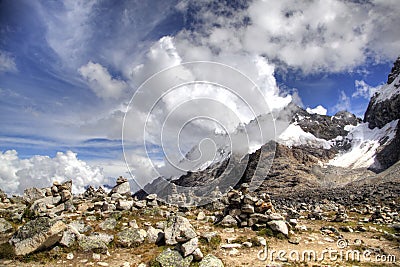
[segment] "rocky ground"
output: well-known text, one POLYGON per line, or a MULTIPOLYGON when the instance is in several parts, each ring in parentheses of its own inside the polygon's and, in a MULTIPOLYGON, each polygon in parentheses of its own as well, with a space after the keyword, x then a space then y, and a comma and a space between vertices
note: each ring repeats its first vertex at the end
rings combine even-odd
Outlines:
POLYGON ((131 196, 129 182, 120 176, 115 187, 108 194, 101 188, 89 187, 84 194, 76 195, 71 194, 72 182, 54 183, 51 187, 42 189, 35 188, 27 189, 22 197, 10 197, 0 193, 0 266, 204 266, 393 266, 397 266, 400 258, 400 219, 398 198, 388 198, 378 202, 349 201, 345 204, 342 197, 328 199, 316 198, 312 201, 300 194, 292 198, 280 198, 274 195, 250 193, 246 184, 220 197, 220 201, 200 208, 181 208, 164 204, 157 200, 157 195, 149 195, 140 200, 131 196))

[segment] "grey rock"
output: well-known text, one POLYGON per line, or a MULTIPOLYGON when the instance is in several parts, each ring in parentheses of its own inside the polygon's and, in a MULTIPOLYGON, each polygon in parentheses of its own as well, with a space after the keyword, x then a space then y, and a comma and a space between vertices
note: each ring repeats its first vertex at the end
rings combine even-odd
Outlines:
POLYGON ((197 216, 197 220, 201 221, 204 220, 205 220, 206 216, 204 212, 202 211, 200 211, 197 216))
POLYGON ((82 238, 78 240, 78 243, 80 248, 85 251, 90 251, 96 253, 106 254, 108 250, 106 244, 101 240, 91 236, 83 236, 82 238))
POLYGON ((179 252, 168 248, 165 250, 160 254, 156 257, 156 261, 163 267, 173 267, 177 266, 182 267, 189 267, 193 259, 193 256, 191 255, 185 258, 183 258, 179 252))
POLYGON ((298 237, 295 236, 291 237, 288 241, 289 243, 294 244, 299 244, 301 240, 301 237, 298 237))
POLYGON ((178 249, 182 254, 185 258, 186 257, 194 252, 198 247, 198 238, 196 237, 197 238, 193 238, 186 242, 182 244, 179 244, 178 249))
POLYGON ((269 220, 284 220, 284 218, 281 214, 277 213, 272 213, 267 216, 269 216, 269 220))
POLYGON ((117 220, 114 218, 108 218, 106 219, 102 222, 99 224, 99 227, 103 230, 111 230, 115 228, 117 223, 117 220))
POLYGON ((219 224, 225 227, 230 227, 237 226, 237 222, 236 219, 235 219, 230 215, 228 215, 223 218, 223 219, 219 224))
POLYGON ((145 208, 146 206, 146 201, 144 200, 140 200, 142 201, 138 201, 134 202, 133 206, 134 204, 134 208, 135 207, 139 209, 145 208))
POLYGON ((63 231, 68 227, 61 221, 57 220, 52 220, 48 218, 43 217, 28 222, 18 229, 15 233, 10 240, 10 243, 13 247, 16 255, 25 255, 34 251, 50 247, 56 243, 61 240, 63 231))
POLYGON ((147 231, 147 240, 149 243, 158 244, 164 239, 164 234, 162 230, 154 228, 155 227, 150 226, 147 231))
POLYGON ((114 236, 109 234, 97 232, 95 232, 91 234, 90 237, 92 237, 96 239, 100 240, 107 245, 113 241, 114 240, 114 236))
POLYGON ((160 221, 156 223, 155 228, 163 230, 165 227, 167 223, 166 221, 160 221))
POLYGON ((37 200, 45 197, 46 190, 37 188, 28 188, 24 190, 23 200, 30 204, 37 200))
POLYGON ((147 234, 144 230, 132 228, 128 228, 118 233, 116 237, 116 243, 124 247, 134 247, 139 245, 143 243, 147 234))
POLYGON ((124 182, 120 184, 118 184, 110 191, 109 196, 111 196, 116 193, 121 195, 125 195, 130 196, 131 194, 131 190, 129 182, 124 182))
POLYGON ((196 248, 192 254, 194 258, 194 260, 198 261, 202 260, 204 256, 201 250, 199 249, 201 248, 197 248, 197 250, 196 248))
POLYGON ((134 203, 134 201, 132 200, 125 200, 119 199, 117 202, 116 209, 119 210, 130 210, 132 207, 134 203))
POLYGON ((61 197, 59 196, 54 197, 52 196, 48 196, 50 197, 46 197, 38 199, 34 201, 30 208, 31 211, 36 213, 37 214, 45 212, 47 212, 47 205, 52 205, 56 206, 61 200, 61 197))
POLYGON ((288 232, 289 232, 288 228, 285 222, 285 221, 274 220, 267 223, 269 227, 273 230, 281 233, 285 235, 286 236, 288 236, 288 232))
POLYGON ((72 230, 68 229, 69 230, 64 231, 63 235, 60 241, 59 242, 62 246, 69 247, 71 247, 76 241, 76 235, 72 230))
POLYGON ((148 194, 150 195, 146 196, 146 200, 151 201, 158 199, 157 198, 157 194, 148 194))
POLYGON ((215 256, 211 254, 207 254, 199 264, 199 267, 224 267, 224 265, 220 259, 215 256))
POLYGON ((185 242, 191 239, 196 237, 197 235, 193 227, 190 223, 189 220, 184 217, 177 215, 176 216, 170 217, 167 222, 164 230, 165 236, 165 240, 167 245, 176 245, 174 244, 185 242))
POLYGON ((5 234, 9 233, 13 231, 13 227, 12 224, 3 218, 0 218, 0 234, 5 234))
POLYGON ((249 204, 245 204, 241 207, 241 211, 245 213, 250 213, 250 214, 254 213, 254 206, 249 204))
POLYGON ((250 215, 250 219, 254 219, 257 222, 266 222, 270 221, 270 216, 265 214, 255 213, 250 215))
POLYGON ((61 201, 64 202, 65 202, 71 199, 72 198, 72 194, 69 190, 65 190, 65 189, 61 191, 60 195, 61 197, 61 201))

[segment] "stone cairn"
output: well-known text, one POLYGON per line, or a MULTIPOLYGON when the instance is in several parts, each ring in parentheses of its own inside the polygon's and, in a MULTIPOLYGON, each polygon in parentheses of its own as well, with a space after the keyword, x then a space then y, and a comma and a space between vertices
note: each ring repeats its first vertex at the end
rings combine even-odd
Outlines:
POLYGON ((246 182, 240 186, 239 190, 232 189, 222 201, 227 205, 224 210, 224 216, 222 220, 216 223, 225 227, 251 227, 254 229, 258 229, 268 227, 275 231, 280 232, 286 236, 288 236, 289 230, 284 218, 280 213, 276 213, 270 198, 268 194, 261 194, 259 198, 249 191, 249 186, 246 182))
POLYGON ((73 195, 72 194, 72 181, 70 180, 62 183, 55 181, 51 187, 43 188, 40 189, 36 188, 30 188, 25 190, 23 198, 27 205, 30 205, 29 211, 35 216, 44 217, 42 216, 47 216, 51 218, 55 217, 65 211, 74 211, 75 209, 72 202, 73 195))

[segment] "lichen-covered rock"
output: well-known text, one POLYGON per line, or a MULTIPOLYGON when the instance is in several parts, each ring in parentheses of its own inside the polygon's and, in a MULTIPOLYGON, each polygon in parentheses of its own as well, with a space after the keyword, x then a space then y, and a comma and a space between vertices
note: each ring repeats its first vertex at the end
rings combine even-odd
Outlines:
POLYGON ((117 220, 114 218, 108 218, 106 219, 102 222, 99 224, 99 227, 103 230, 111 230, 115 228, 117 223, 117 220))
POLYGON ((78 240, 78 243, 80 248, 85 251, 93 251, 91 252, 106 254, 107 252, 107 247, 105 243, 101 240, 94 236, 88 236, 90 237, 84 236, 82 236, 82 238, 78 240))
POLYGON ((175 266, 184 267, 189 267, 193 259, 193 256, 191 255, 185 258, 183 258, 181 254, 177 251, 168 248, 165 250, 160 254, 156 257, 156 261, 163 267, 177 267, 175 266))
POLYGON ((10 222, 9 222, 3 218, 0 218, 0 234, 5 234, 9 233, 13 231, 13 227, 10 222))
POLYGON ((30 204, 31 204, 35 201, 39 199, 44 198, 45 196, 46 191, 44 189, 34 188, 28 188, 24 190, 23 200, 30 204))
POLYGON ((220 259, 215 256, 211 254, 207 254, 199 264, 199 267, 224 267, 224 265, 220 259))
POLYGON ((116 243, 124 247, 134 247, 139 245, 143 243, 145 239, 147 234, 146 231, 140 229, 132 228, 128 228, 118 233, 116 237, 116 243))
POLYGON ((32 252, 50 247, 56 243, 60 240, 62 236, 62 232, 66 229, 66 225, 62 221, 56 220, 52 220, 48 218, 43 217, 30 221, 17 230, 17 231, 10 240, 10 243, 13 247, 16 255, 25 255, 32 252))
POLYGON ((55 206, 61 201, 61 197, 59 196, 54 197, 52 196, 47 196, 49 197, 44 197, 36 200, 34 201, 30 208, 30 210, 36 214, 42 213, 48 211, 48 207, 55 206))
POLYGON ((189 220, 181 216, 175 215, 177 216, 170 217, 167 222, 164 230, 165 236, 165 240, 167 245, 176 245, 174 244, 185 242, 191 239, 196 237, 197 235, 193 227, 190 223, 189 220))

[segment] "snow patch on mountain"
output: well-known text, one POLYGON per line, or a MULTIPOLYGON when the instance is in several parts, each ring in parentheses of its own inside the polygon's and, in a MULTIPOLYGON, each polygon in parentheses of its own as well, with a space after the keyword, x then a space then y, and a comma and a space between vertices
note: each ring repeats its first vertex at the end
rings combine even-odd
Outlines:
POLYGON ((320 105, 318 105, 318 106, 312 109, 308 107, 307 109, 306 107, 306 111, 310 114, 314 114, 325 115, 327 114, 327 109, 320 105))
POLYGON ((339 153, 336 157, 329 161, 328 165, 347 168, 357 168, 380 167, 374 165, 376 164, 375 159, 376 153, 379 147, 383 146, 392 140, 395 136, 399 120, 394 120, 380 129, 377 127, 373 129, 368 129, 368 123, 362 123, 354 127, 348 127, 349 133, 346 138, 351 140, 352 148, 348 151, 343 153, 339 153))
POLYGON ((386 84, 382 86, 380 90, 377 92, 377 96, 375 100, 375 103, 384 102, 382 101, 388 100, 394 97, 395 95, 400 94, 400 76, 397 76, 394 81, 390 84, 386 84))
POLYGON ((305 146, 329 149, 332 147, 329 141, 316 137, 312 134, 304 131, 300 126, 293 122, 284 132, 280 134, 278 138, 278 142, 289 147, 298 146, 304 145, 305 146))

